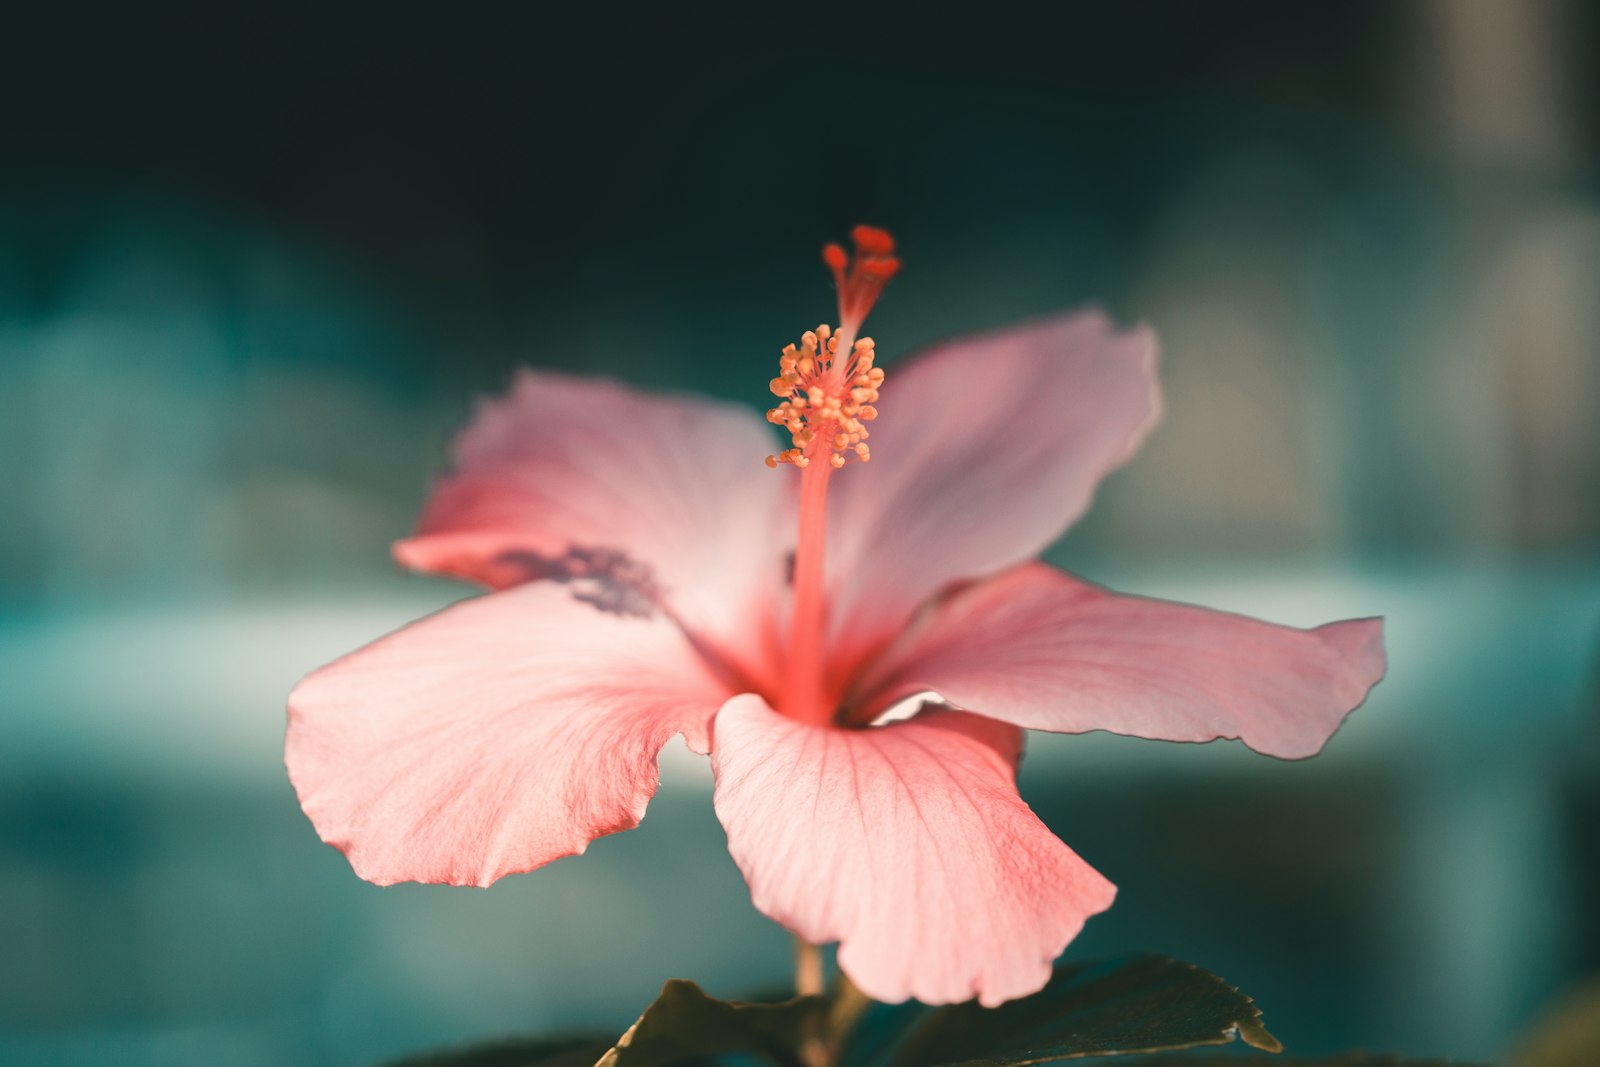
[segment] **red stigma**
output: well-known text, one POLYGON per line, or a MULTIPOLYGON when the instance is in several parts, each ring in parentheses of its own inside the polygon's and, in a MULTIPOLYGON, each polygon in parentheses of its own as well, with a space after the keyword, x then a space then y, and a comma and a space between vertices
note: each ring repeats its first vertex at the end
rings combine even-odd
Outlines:
POLYGON ((891 256, 895 247, 892 235, 887 230, 865 225, 858 225, 851 231, 851 238, 860 253, 875 256, 891 256))
POLYGON ((867 225, 858 225, 850 232, 855 251, 853 258, 838 244, 827 244, 823 250, 823 260, 833 273, 838 293, 841 331, 853 338, 882 291, 884 284, 899 270, 900 262, 894 255, 894 239, 888 231, 867 225))

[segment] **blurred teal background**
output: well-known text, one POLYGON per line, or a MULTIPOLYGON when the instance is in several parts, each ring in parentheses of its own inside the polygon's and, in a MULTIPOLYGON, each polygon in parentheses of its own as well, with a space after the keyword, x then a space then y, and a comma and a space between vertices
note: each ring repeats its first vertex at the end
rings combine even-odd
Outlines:
POLYGON ((355 1065, 473 1037, 626 1024, 668 976, 693 977, 724 996, 786 983, 787 937, 753 911, 711 811, 705 767, 675 747, 645 825, 572 860, 480 890, 364 885, 301 816, 280 764, 284 694, 307 670, 467 591, 394 571, 386 545, 407 532, 454 427, 523 362, 721 394, 761 408, 777 347, 833 311, 817 248, 860 220, 894 229, 907 263, 872 322, 883 353, 1089 301, 1156 326, 1164 347, 1167 422, 1050 558, 1112 586, 1308 624, 1374 612, 1388 616, 1392 675, 1317 760, 1283 765, 1228 746, 1166 746, 1103 736, 1034 739, 1023 794, 1122 894, 1069 951, 1161 950, 1211 967, 1254 995, 1293 1052, 1358 1046, 1489 1059, 1507 1054, 1549 999, 1600 965, 1600 217, 1597 11, 1579 0, 1412 0, 1406 3, 822 4, 780 11, 702 4, 555 10, 350 3, 54 5, 7 12, 0 96, 0 1063, 355 1065))

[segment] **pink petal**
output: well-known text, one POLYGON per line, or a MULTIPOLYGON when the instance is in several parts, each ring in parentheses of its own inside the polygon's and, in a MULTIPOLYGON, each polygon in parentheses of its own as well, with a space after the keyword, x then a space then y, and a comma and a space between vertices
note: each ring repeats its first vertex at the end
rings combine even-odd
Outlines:
POLYGON ((508 397, 484 403, 456 444, 456 470, 440 481, 424 512, 417 535, 394 546, 397 558, 406 566, 463 577, 500 588, 567 570, 592 571, 596 558, 659 593, 683 625, 758 676, 770 653, 774 607, 782 593, 793 522, 786 507, 793 488, 762 463, 774 444, 770 431, 754 412, 705 399, 642 394, 611 382, 523 370, 508 397))
POLYGON ((677 627, 659 613, 647 618, 609 613, 576 598, 568 587, 542 583, 465 601, 382 639, 308 676, 290 696, 286 762, 301 803, 323 840, 345 852, 359 876, 380 884, 409 881, 480 885, 583 851, 592 839, 636 826, 658 784, 657 755, 668 739, 681 732, 695 751, 708 751, 708 722, 728 692, 707 670, 677 627))
POLYGON ((1314 755, 1385 672, 1381 618, 1349 620, 1303 630, 1192 606, 1115 594, 1040 564, 1031 564, 965 589, 940 606, 929 621, 889 654, 860 691, 865 718, 911 693, 935 691, 951 704, 1024 727, 1067 733, 1103 730, 1161 740, 1198 742, 1237 738, 1263 754, 1292 759, 1314 755))
POLYGON ((934 711, 889 726, 860 730, 808 725, 780 716, 752 694, 731 699, 715 719, 715 808, 727 832, 731 853, 749 883, 756 907, 813 944, 839 940, 838 964, 865 993, 880 1001, 960 1002, 976 996, 988 1006, 1031 993, 1045 985, 1053 962, 1090 916, 1110 906, 1115 888, 1050 833, 1015 792, 1014 775, 1021 733, 1012 727, 960 712, 934 711))
POLYGON ((1154 335, 1142 328, 1120 332, 1097 310, 1044 319, 1026 326, 948 342, 889 372, 871 431, 872 462, 848 467, 833 479, 828 550, 833 595, 834 643, 839 650, 869 649, 889 638, 928 595, 955 580, 982 576, 1034 557, 1084 512, 1101 477, 1131 456, 1159 417, 1154 335))

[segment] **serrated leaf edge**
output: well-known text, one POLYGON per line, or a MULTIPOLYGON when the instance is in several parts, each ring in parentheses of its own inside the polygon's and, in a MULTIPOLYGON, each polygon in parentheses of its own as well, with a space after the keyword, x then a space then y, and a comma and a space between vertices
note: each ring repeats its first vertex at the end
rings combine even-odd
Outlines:
MULTIPOLYGON (((1227 1044, 1235 1040, 1242 1040, 1245 1044, 1262 1051, 1276 1054, 1284 1051, 1284 1045, 1265 1028, 1262 1012, 1252 996, 1245 994, 1237 987, 1214 972, 1187 961, 1176 961, 1191 970, 1214 979, 1226 989, 1243 1000, 1248 1007, 1249 1017, 1236 1020, 1232 1028, 1220 1035, 1220 1039, 1214 1042, 1203 1042, 1181 1047, 1187 1048, 1227 1044)), ((1163 1050, 1151 1049, 1142 1051, 1147 1053, 1163 1050)))
POLYGON ((1225 1046, 1239 1040, 1256 1049, 1275 1054, 1281 1053, 1285 1050, 1281 1042, 1265 1028, 1261 1010, 1252 997, 1244 993, 1219 975, 1196 964, 1155 953, 1131 953, 1129 958, 1147 956, 1173 962, 1214 981, 1243 1000, 1248 1007, 1249 1017, 1238 1019, 1216 1037, 1181 1044, 1154 1046, 1139 1049, 1091 1050, 1027 1059, 978 1058, 937 1065, 937 1067, 1036 1067, 1040 1064, 1076 1059, 1130 1055, 1147 1055, 1168 1052, 1178 1052, 1196 1048, 1225 1046))
POLYGON ((1248 1004, 1251 1014, 1251 1018, 1238 1020, 1234 1028, 1234 1036, 1249 1046, 1271 1053, 1278 1054, 1284 1051, 1283 1043, 1267 1030, 1264 1024, 1262 1012, 1252 996, 1245 994, 1237 987, 1227 983, 1226 980, 1216 976, 1224 985, 1248 1004))

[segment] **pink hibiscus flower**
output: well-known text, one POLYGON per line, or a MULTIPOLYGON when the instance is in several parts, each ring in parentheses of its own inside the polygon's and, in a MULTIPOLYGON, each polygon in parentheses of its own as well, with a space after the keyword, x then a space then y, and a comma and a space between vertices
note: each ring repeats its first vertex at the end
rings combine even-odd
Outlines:
POLYGON ((291 695, 286 761, 305 813, 364 879, 481 885, 583 851, 592 839, 636 826, 658 784, 658 753, 675 734, 713 761, 715 808, 757 908, 812 944, 839 941, 838 966, 871 998, 995 1004, 1036 991, 1088 917, 1110 906, 1115 889, 1039 822, 1014 787, 1023 728, 1072 733, 1101 730, 1171 741, 1242 740, 1256 751, 1289 759, 1313 755, 1384 673, 1380 619, 1349 620, 1303 631, 1184 605, 1117 595, 1034 560, 1086 509, 1098 479, 1132 454, 1159 417, 1154 338, 1147 330, 1118 331, 1098 312, 1075 313, 937 346, 897 369, 888 387, 859 326, 898 262, 886 232, 860 227, 853 259, 835 245, 824 251, 840 292, 840 329, 820 327, 783 353, 770 420, 789 429, 793 447, 761 464, 771 432, 744 409, 700 398, 647 395, 614 383, 524 370, 507 398, 485 403, 457 443, 455 469, 438 484, 414 537, 395 546, 404 565, 476 581, 494 590, 411 625, 308 676, 291 695), (921 695, 915 715, 880 724, 884 711, 921 695))

